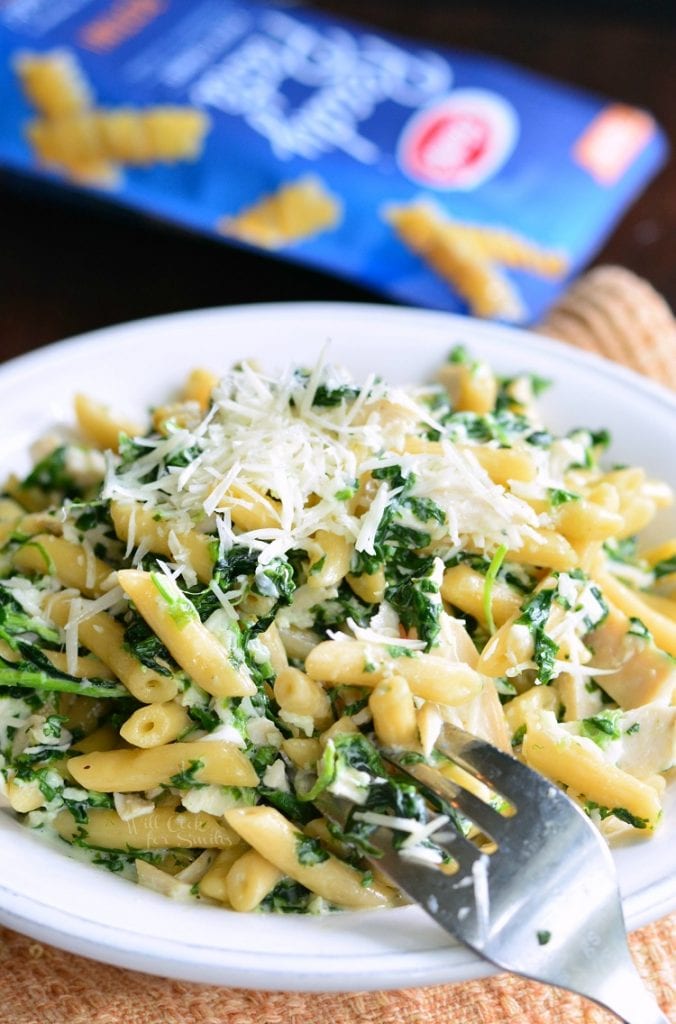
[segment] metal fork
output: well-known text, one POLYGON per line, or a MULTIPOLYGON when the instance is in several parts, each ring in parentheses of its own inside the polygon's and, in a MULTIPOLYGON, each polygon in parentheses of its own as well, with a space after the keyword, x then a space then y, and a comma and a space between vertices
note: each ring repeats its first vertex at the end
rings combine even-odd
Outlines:
MULTIPOLYGON (((626 1024, 669 1024, 653 997, 647 992, 630 956, 613 862, 605 841, 583 811, 550 782, 509 755, 447 723, 436 744, 436 749, 508 801, 514 809, 510 818, 426 764, 413 762, 401 751, 379 750, 384 759, 436 807, 456 819, 458 813, 471 820, 497 847, 489 855, 453 827, 436 832, 430 839, 458 864, 454 875, 403 857, 392 841, 402 840, 402 832, 380 825, 368 840, 383 855, 371 861, 451 935, 497 967, 586 996, 616 1014, 626 1024)), ((322 795, 321 811, 342 828, 351 814, 361 809, 346 798, 322 795)))

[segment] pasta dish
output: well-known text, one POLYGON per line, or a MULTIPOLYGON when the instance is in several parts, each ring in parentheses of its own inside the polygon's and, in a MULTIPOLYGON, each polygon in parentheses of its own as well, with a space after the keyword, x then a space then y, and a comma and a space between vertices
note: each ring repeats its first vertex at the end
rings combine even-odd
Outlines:
MULTIPOLYGON (((152 410, 148 424, 128 422, 87 394, 75 396, 76 426, 39 439, 29 475, 7 479, 0 503, 0 797, 31 829, 58 836, 80 856, 171 897, 202 900, 240 911, 310 912, 394 905, 402 898, 372 864, 369 837, 381 825, 393 829, 401 856, 452 873, 454 864, 437 840, 450 821, 382 763, 378 746, 402 748, 464 787, 481 786, 434 748, 443 723, 453 723, 513 754, 566 789, 607 836, 652 832, 659 824, 666 773, 674 762, 676 653, 676 538, 653 547, 640 543, 641 532, 672 498, 669 488, 636 467, 605 465, 606 433, 579 428, 557 437, 542 423, 536 401, 548 383, 528 373, 505 379, 457 346, 432 384, 395 389, 374 373, 363 384, 325 361, 273 375, 253 362, 240 362, 220 380, 208 370, 193 370, 178 395, 152 410), (323 793, 346 796, 354 805, 342 829, 320 813, 323 793)), ((455 814, 450 825, 489 847, 472 822, 455 814)))

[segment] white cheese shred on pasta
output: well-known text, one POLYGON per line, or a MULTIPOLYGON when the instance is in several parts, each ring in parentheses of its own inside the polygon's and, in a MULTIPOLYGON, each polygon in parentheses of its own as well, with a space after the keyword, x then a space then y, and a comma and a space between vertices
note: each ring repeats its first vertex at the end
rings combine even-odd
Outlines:
POLYGON ((391 492, 387 484, 383 483, 379 487, 375 497, 372 502, 367 513, 363 516, 358 534, 355 543, 355 549, 373 555, 376 533, 384 512, 391 498, 397 492, 391 492))
POLYGON ((116 586, 95 600, 80 599, 79 604, 79 609, 75 617, 77 625, 84 620, 93 616, 102 611, 107 611, 123 600, 124 596, 121 587, 116 586))
POLYGON ((70 602, 68 619, 64 628, 65 638, 65 647, 67 672, 74 677, 77 673, 78 653, 79 640, 78 642, 78 626, 83 617, 82 610, 82 599, 75 597, 70 602))
MULTIPOLYGON (((355 639, 380 646, 395 647, 410 651, 421 651, 425 649, 425 642, 417 639, 400 638, 399 633, 391 634, 380 633, 370 628, 359 626, 349 617, 345 622, 353 634, 355 639)), ((332 640, 348 640, 345 634, 328 630, 327 634, 332 640)))

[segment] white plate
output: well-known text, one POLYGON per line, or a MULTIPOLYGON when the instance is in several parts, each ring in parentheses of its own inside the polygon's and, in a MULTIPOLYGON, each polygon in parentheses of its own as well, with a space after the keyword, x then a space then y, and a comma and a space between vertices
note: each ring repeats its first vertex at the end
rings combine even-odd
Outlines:
MULTIPOLYGON (((71 421, 71 395, 79 388, 130 414, 162 399, 195 364, 223 370, 239 357, 256 356, 272 369, 291 361, 310 364, 328 339, 331 359, 349 366, 360 378, 373 369, 398 384, 429 378, 453 345, 463 342, 505 374, 527 369, 557 382, 545 399, 548 423, 558 430, 580 425, 612 428, 612 460, 640 464, 676 485, 676 397, 618 367, 532 334, 433 312, 364 305, 292 304, 255 306, 185 313, 103 330, 49 347, 0 367, 0 466, 16 468, 24 463, 27 444, 56 421, 71 421)), ((77 862, 25 830, 6 813, 0 811, 0 921, 10 927, 63 948, 114 964, 181 979, 265 989, 318 991, 395 988, 465 980, 491 972, 476 956, 455 944, 417 908, 315 917, 239 915, 212 907, 178 904, 97 868, 77 862)), ((640 926, 676 907, 676 890, 669 867, 676 838, 676 802, 673 785, 667 819, 654 840, 635 840, 615 853, 629 928, 640 926)), ((676 532, 673 516, 661 529, 676 532)))

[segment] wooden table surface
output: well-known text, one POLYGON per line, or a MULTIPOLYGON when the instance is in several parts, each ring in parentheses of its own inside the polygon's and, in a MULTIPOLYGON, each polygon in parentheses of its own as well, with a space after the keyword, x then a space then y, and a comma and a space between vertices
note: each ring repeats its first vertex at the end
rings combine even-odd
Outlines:
MULTIPOLYGON (((0 356, 7 358, 56 339, 120 321, 184 309, 255 301, 316 299, 384 301, 380 296, 342 281, 266 257, 249 254, 136 217, 121 216, 100 206, 64 203, 55 192, 29 192, 0 177, 0 356)), ((676 31, 666 6, 655 0, 627 6, 616 0, 583 4, 498 2, 494 0, 418 0, 413 4, 390 0, 321 0, 315 5, 402 34, 497 55, 620 100, 646 107, 658 117, 676 150, 676 31)), ((597 258, 597 262, 618 262, 646 277, 676 307, 676 161, 674 157, 629 211, 597 258)))

